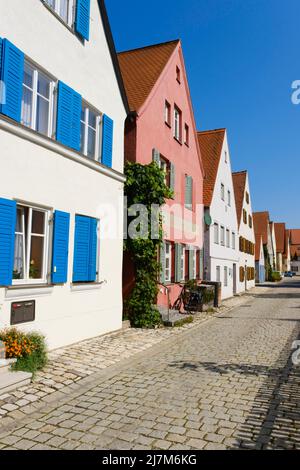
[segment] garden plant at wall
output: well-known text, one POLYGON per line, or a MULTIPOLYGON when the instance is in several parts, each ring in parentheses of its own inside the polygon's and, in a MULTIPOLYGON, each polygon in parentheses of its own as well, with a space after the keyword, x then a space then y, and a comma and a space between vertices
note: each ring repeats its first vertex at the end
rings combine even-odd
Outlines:
MULTIPOLYGON (((151 210, 153 205, 162 206, 167 198, 171 198, 173 195, 172 191, 166 186, 164 173, 155 162, 145 166, 137 163, 127 163, 125 167, 126 182, 125 185, 125 194, 129 208, 136 204, 143 205, 148 211, 147 220, 143 221, 148 225, 148 235, 146 238, 144 235, 132 237, 128 236, 124 248, 130 255, 134 265, 135 275, 135 286, 125 306, 125 312, 129 319, 133 327, 144 328, 153 328, 161 323, 161 318, 159 312, 154 306, 158 292, 158 287, 157 282, 162 267, 158 261, 158 251, 161 245, 163 236, 162 229, 162 220, 161 215, 158 216, 159 232, 159 237, 153 240, 150 233, 151 221, 151 210)), ((128 228, 132 220, 132 216, 128 215, 128 228)), ((141 223, 137 230, 142 231, 141 223)))

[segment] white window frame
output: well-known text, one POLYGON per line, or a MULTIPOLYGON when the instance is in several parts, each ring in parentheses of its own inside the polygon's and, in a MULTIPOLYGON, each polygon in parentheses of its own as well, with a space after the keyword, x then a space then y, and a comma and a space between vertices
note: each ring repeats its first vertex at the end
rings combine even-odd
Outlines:
POLYGON ((230 230, 228 229, 226 229, 226 244, 227 248, 230 248, 230 230))
POLYGON ((232 232, 232 249, 235 250, 236 248, 236 239, 235 232, 232 232))
POLYGON ((220 238, 219 225, 218 223, 214 223, 214 242, 215 244, 219 244, 220 242, 220 238))
MULTIPOLYGON (((102 158, 101 149, 102 125, 103 115, 93 107, 86 102, 84 100, 82 103, 82 109, 84 109, 84 122, 80 118, 80 122, 84 124, 84 142, 83 155, 90 159, 92 159, 88 155, 88 132, 89 128, 90 128, 96 131, 95 136, 95 154, 93 160, 101 162, 102 158), (96 114, 96 129, 89 125, 89 115, 90 111, 96 114)), ((81 128, 80 130, 80 136, 81 134, 81 128)))
POLYGON ((165 282, 169 283, 171 282, 172 274, 172 245, 170 242, 166 242, 165 247, 165 282), (167 260, 169 263, 169 268, 167 268, 167 260))
POLYGON ((229 152, 225 151, 225 163, 228 163, 228 153, 229 152))
MULTIPOLYGON (((54 106, 55 100, 54 93, 57 81, 48 74, 30 62, 29 60, 25 59, 25 65, 32 70, 33 74, 33 89, 29 88, 24 82, 24 78, 23 77, 22 90, 22 106, 21 113, 23 108, 23 89, 25 88, 31 92, 32 92, 32 102, 31 119, 30 126, 28 126, 22 122, 22 114, 21 117, 21 124, 22 124, 37 132, 37 106, 38 96, 42 97, 42 99, 47 100, 44 96, 38 93, 38 83, 39 75, 46 77, 50 81, 49 98, 48 127, 47 136, 49 138, 53 137, 54 129, 54 106)), ((39 132, 40 135, 45 135, 45 134, 39 132)))
POLYGON ((165 122, 167 125, 171 127, 171 105, 166 99, 165 101, 165 122))
POLYGON ((23 232, 15 232, 15 234, 23 235, 23 245, 24 249, 23 256, 24 279, 13 279, 13 285, 25 285, 46 284, 48 276, 49 250, 49 223, 51 214, 50 210, 35 206, 19 203, 17 203, 17 208, 26 208, 29 210, 28 215, 28 222, 27 233, 25 233, 25 222, 24 213, 22 216, 22 220, 23 232), (43 276, 40 278, 31 279, 29 276, 30 268, 31 236, 39 237, 44 239, 43 256, 43 276), (32 212, 35 211, 42 212, 45 214, 44 223, 44 235, 40 234, 36 234, 32 232, 32 212))
POLYGON ((228 287, 228 268, 226 265, 224 268, 224 287, 228 287))
POLYGON ((182 245, 182 248, 180 262, 180 280, 183 281, 185 280, 185 253, 186 249, 184 245, 182 245))
POLYGON ((231 192, 229 189, 227 193, 228 201, 228 206, 231 207, 231 192))
POLYGON ((76 0, 69 0, 68 11, 68 18, 66 23, 65 20, 61 15, 60 13, 61 1, 62 0, 54 0, 54 8, 53 6, 49 4, 47 0, 42 0, 48 7, 58 15, 60 19, 70 27, 72 28, 74 24, 74 20, 75 14, 74 16, 75 6, 76 0))
POLYGON ((181 142, 182 134, 182 128, 181 130, 182 122, 182 114, 178 107, 175 104, 174 109, 174 138, 180 142, 181 142))
POLYGON ((221 246, 225 246, 225 228, 226 227, 222 226, 220 228, 220 242, 221 246))
POLYGON ((216 282, 221 282, 221 266, 216 266, 216 282))
POLYGON ((221 184, 221 197, 222 201, 225 201, 225 186, 222 182, 221 184))

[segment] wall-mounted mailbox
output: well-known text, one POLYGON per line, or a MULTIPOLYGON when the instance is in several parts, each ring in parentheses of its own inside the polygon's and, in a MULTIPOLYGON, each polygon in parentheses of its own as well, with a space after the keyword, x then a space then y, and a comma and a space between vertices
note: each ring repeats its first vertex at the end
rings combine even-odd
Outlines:
POLYGON ((31 322, 35 320, 35 301, 28 301, 24 302, 16 302, 12 303, 11 308, 11 325, 16 325, 22 323, 31 322))

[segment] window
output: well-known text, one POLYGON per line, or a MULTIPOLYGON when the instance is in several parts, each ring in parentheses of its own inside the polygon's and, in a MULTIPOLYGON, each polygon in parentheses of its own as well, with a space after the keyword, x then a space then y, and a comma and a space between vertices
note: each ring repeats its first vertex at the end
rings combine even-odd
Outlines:
POLYGON ((230 231, 228 228, 226 231, 226 245, 229 249, 230 247, 230 231))
POLYGON ((224 246, 225 246, 225 229, 222 225, 221 227, 221 245, 224 246))
POLYGON ((228 189, 227 197, 228 201, 228 206, 231 206, 231 193, 228 189))
POLYGON ((197 254, 196 249, 192 248, 190 252, 190 256, 192 256, 192 279, 197 279, 197 254))
POLYGON ((171 106, 169 102, 167 101, 165 101, 165 123, 169 126, 171 127, 171 106))
POLYGON ((232 232, 232 249, 235 250, 236 248, 236 239, 235 234, 236 233, 232 232))
POLYGON ((225 153, 225 163, 228 163, 228 154, 226 150, 225 153))
POLYGON ((165 245, 165 282, 171 282, 172 263, 172 247, 171 243, 167 242, 165 245))
POLYGON ((81 152, 86 156, 91 159, 96 159, 101 161, 101 157, 100 152, 101 152, 100 137, 100 121, 101 119, 99 113, 93 110, 87 105, 83 104, 82 108, 81 117, 81 152))
POLYGON ((17 205, 17 215, 15 235, 14 267, 13 274, 14 284, 30 282, 35 283, 40 282, 46 282, 47 270, 48 238, 48 226, 49 211, 27 206, 17 205))
POLYGON ((243 210, 243 220, 244 224, 247 224, 247 212, 244 208, 243 210))
POLYGON ((183 281, 185 280, 185 246, 182 245, 180 261, 180 280, 183 281))
POLYGON ((166 159, 161 156, 160 157, 160 167, 163 172, 164 172, 165 178, 165 182, 166 186, 170 187, 170 162, 166 160, 166 159))
POLYGON ((252 217, 253 216, 249 215, 249 227, 252 228, 253 224, 252 217))
POLYGON ((246 192, 246 203, 249 204, 250 199, 249 194, 250 193, 246 192))
POLYGON ((55 84, 53 80, 45 74, 29 63, 25 61, 24 72, 21 115, 21 123, 26 126, 36 131, 49 137, 52 137, 53 125, 53 93, 55 84))
POLYGON ((182 114, 180 110, 175 105, 174 112, 174 135, 175 139, 181 142, 182 138, 182 114))
POLYGON ((193 206, 193 179, 191 176, 187 176, 186 174, 185 181, 185 207, 188 209, 192 210, 193 206))
POLYGON ((224 287, 227 287, 228 285, 228 268, 226 267, 224 267, 224 287))
POLYGON ((224 202, 225 200, 225 187, 223 183, 221 183, 221 198, 224 202))
POLYGON ((219 244, 219 226, 216 222, 214 225, 214 242, 215 244, 219 244))
POLYGON ((189 127, 186 123, 185 125, 184 140, 185 145, 189 146, 189 127))
POLYGON ((176 79, 178 82, 179 84, 181 81, 181 72, 179 67, 177 65, 176 70, 176 79))
POLYGON ((73 25, 74 17, 74 12, 73 14, 75 0, 44 0, 44 1, 62 20, 71 27, 73 25))
POLYGON ((216 282, 221 282, 221 268, 222 267, 218 266, 216 268, 216 282))

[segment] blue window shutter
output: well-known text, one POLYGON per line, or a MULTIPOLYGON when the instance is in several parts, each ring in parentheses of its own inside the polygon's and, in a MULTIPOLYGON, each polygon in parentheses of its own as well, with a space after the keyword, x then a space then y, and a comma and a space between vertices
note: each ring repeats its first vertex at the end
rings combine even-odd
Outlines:
POLYGON ((58 86, 57 122, 56 139, 64 145, 79 151, 80 149, 80 122, 82 99, 80 95, 73 90, 67 85, 59 81, 58 86))
POLYGON ((5 85, 5 98, 3 103, 1 106, 1 113, 20 123, 21 117, 22 95, 22 91, 24 75, 24 54, 8 40, 4 38, 2 46, 2 74, 1 78, 5 85))
POLYGON ((113 120, 106 115, 103 115, 102 130, 102 163, 108 167, 112 168, 112 164, 113 144, 113 129, 114 125, 113 120))
POLYGON ((94 218, 90 219, 90 244, 89 265, 89 281, 94 282, 96 281, 97 273, 97 241, 98 237, 97 236, 97 229, 98 221, 94 218))
POLYGON ((90 0, 77 0, 76 12, 75 27, 77 33, 82 37, 87 40, 89 40, 90 30, 90 0))
POLYGON ((52 284, 62 284, 67 282, 68 268, 69 237, 70 221, 70 214, 63 212, 59 211, 55 211, 54 215, 53 238, 53 245, 52 268, 52 284))
POLYGON ((85 282, 89 281, 90 274, 89 271, 90 247, 90 219, 87 217, 77 215, 75 219, 75 232, 74 253, 73 276, 73 282, 85 282))
POLYGON ((5 286, 12 285, 13 276, 14 260, 14 247, 15 235, 16 213, 16 202, 14 201, 4 199, 0 199, 0 285, 5 286))
MULTIPOLYGON (((3 40, 0 36, 0 80, 2 80, 2 62, 3 50, 2 52, 3 46, 3 40)), ((2 102, 1 100, 0 105, 2 102)))

